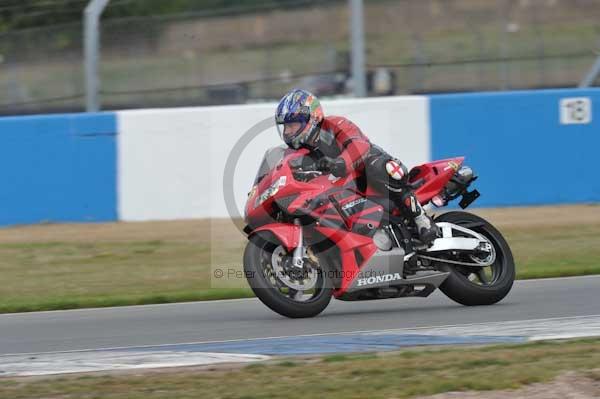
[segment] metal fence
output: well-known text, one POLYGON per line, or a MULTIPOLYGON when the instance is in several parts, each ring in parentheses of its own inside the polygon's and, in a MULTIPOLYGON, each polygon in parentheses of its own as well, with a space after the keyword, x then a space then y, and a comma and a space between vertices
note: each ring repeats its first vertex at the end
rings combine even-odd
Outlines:
MULTIPOLYGON (((305 87, 323 96, 343 96, 351 92, 350 65, 349 11, 347 1, 303 2, 284 9, 271 8, 220 11, 162 17, 150 17, 103 21, 101 31, 101 98, 104 109, 256 102, 276 99, 293 85, 305 87)), ((369 95, 377 95, 576 86, 600 53, 600 0, 365 0, 366 51, 369 95)), ((83 110, 84 105, 82 38, 83 26, 76 24, 0 33, 0 114, 83 110)))

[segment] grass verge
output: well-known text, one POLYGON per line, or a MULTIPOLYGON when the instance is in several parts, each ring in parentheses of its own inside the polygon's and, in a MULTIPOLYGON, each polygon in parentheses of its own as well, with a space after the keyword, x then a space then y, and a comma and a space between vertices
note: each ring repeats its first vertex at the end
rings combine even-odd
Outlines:
MULTIPOLYGON (((226 220, 199 220, 195 221, 68 225, 45 225, 0 229, 0 312, 16 312, 174 302, 248 297, 252 294, 242 275, 216 280, 212 276, 213 267, 221 267, 226 270, 240 271, 245 238, 226 220)), ((578 206, 572 207, 521 208, 482 211, 483 216, 499 227, 511 245, 517 265, 517 278, 521 279, 600 274, 600 206, 578 206)))
POLYGON ((566 371, 577 371, 600 382, 600 372, 596 369, 600 363, 600 339, 588 339, 568 342, 544 342, 519 345, 509 345, 480 348, 440 349, 412 349, 400 352, 383 354, 337 355, 320 358, 278 360, 268 363, 259 363, 239 368, 179 369, 121 374, 97 374, 43 378, 0 379, 0 397, 16 399, 35 398, 64 398, 68 397, 89 398, 181 398, 289 398, 291 388, 295 397, 360 398, 406 398, 452 391, 483 391, 518 388, 528 384, 549 381, 566 371))

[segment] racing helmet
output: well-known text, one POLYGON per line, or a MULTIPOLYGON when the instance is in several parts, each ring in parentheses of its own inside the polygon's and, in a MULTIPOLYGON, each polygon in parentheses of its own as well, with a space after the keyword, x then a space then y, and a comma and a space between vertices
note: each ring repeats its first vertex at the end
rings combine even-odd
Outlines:
POLYGON ((294 89, 285 95, 280 101, 277 107, 275 118, 276 123, 279 134, 283 141, 290 147, 296 149, 303 147, 314 149, 318 146, 321 125, 324 118, 323 110, 317 97, 307 91, 299 89, 294 89))

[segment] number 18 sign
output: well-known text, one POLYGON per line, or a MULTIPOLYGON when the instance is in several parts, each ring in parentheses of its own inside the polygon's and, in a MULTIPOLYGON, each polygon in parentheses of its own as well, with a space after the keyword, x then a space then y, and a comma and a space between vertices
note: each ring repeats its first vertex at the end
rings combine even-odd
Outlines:
POLYGON ((560 124, 589 124, 592 119, 592 103, 590 97, 579 97, 577 98, 564 98, 560 100, 560 124))

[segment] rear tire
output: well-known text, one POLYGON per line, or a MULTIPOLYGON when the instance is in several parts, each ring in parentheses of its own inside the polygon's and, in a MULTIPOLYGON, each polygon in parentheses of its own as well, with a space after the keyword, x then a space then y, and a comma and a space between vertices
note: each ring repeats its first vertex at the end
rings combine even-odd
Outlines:
POLYGON ((328 305, 332 297, 333 291, 332 285, 325 273, 320 273, 315 288, 315 295, 307 301, 303 302, 296 301, 289 297, 284 295, 276 288, 272 284, 265 275, 261 261, 265 255, 270 256, 278 246, 271 240, 266 240, 257 234, 250 237, 244 253, 244 269, 248 282, 256 296, 268 307, 272 310, 284 316, 291 318, 299 318, 314 317, 323 311, 328 305))
POLYGON ((515 278, 515 266, 512 253, 508 244, 500 232, 483 218, 466 212, 456 211, 443 214, 436 218, 435 222, 446 222, 463 225, 475 224, 476 227, 467 227, 481 234, 490 240, 496 251, 496 260, 492 266, 499 273, 489 285, 479 285, 470 280, 464 269, 450 264, 445 264, 445 269, 451 273, 440 287, 441 291, 451 299, 458 303, 468 306, 489 305, 496 303, 503 299, 510 291, 515 278))

